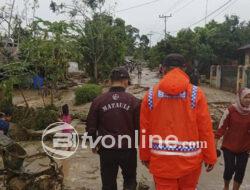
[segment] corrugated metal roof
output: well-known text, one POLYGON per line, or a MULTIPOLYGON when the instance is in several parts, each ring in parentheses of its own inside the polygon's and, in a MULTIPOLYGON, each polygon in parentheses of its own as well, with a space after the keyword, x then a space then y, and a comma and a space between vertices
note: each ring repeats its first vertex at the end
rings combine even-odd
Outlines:
POLYGON ((238 50, 245 50, 250 49, 250 44, 248 44, 244 46, 239 48, 238 50))

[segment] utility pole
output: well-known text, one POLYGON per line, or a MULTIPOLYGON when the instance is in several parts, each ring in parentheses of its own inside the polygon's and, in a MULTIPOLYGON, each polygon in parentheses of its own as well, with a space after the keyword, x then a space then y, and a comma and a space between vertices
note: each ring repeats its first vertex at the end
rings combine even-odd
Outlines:
POLYGON ((159 14, 159 18, 164 19, 165 27, 164 34, 165 32, 165 40, 167 37, 167 19, 173 16, 171 15, 173 14, 167 15, 162 15, 164 14, 160 15, 159 14))

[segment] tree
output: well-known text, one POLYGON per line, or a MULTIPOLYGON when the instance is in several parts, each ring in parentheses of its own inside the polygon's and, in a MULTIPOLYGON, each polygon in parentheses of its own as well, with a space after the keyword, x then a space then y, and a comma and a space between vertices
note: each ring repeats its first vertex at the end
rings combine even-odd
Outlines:
POLYGON ((0 30, 3 31, 3 35, 1 39, 0 45, 1 49, 0 53, 3 58, 3 62, 7 64, 17 58, 16 53, 15 55, 16 50, 18 50, 20 43, 23 37, 27 35, 26 26, 30 24, 28 16, 29 6, 30 1, 34 2, 31 8, 33 11, 33 15, 32 21, 34 20, 36 9, 38 6, 38 0, 24 0, 24 9, 21 15, 18 12, 16 8, 16 0, 9 0, 9 3, 6 3, 4 7, 0 7, 0 26, 1 26, 0 30))
POLYGON ((131 26, 132 25, 126 26, 125 21, 119 18, 114 19, 112 16, 105 11, 102 11, 102 7, 104 2, 103 0, 88 0, 86 1, 74 1, 70 4, 59 4, 52 2, 50 8, 55 12, 68 13, 73 20, 75 30, 79 44, 78 44, 83 60, 82 65, 84 65, 91 78, 96 82, 100 79, 107 78, 112 68, 116 66, 121 65, 124 61, 125 55, 133 55, 135 50, 136 42, 139 36, 139 30, 131 26), (74 19, 78 18, 75 23, 74 19))
POLYGON ((86 4, 90 7, 91 7, 92 10, 94 10, 99 7, 100 7, 100 4, 102 6, 104 4, 105 0, 85 0, 86 4))
POLYGON ((104 32, 106 32, 108 28, 107 22, 111 19, 107 17, 98 16, 102 13, 97 13, 96 10, 98 7, 100 10, 105 0, 89 0, 81 1, 75 0, 77 1, 72 1, 72 4, 62 4, 64 3, 58 4, 52 0, 50 7, 53 12, 58 12, 63 14, 68 13, 72 19, 82 18, 76 22, 73 21, 75 30, 78 34, 79 45, 83 47, 80 48, 83 56, 84 61, 87 61, 87 70, 92 78, 97 82, 98 78, 98 65, 105 51, 104 46, 104 32), (90 8, 93 15, 93 23, 91 17, 88 13, 88 8, 90 8), (101 20, 104 18, 106 20, 101 20))
POLYGON ((193 30, 189 29, 184 29, 178 32, 176 36, 169 36, 165 39, 160 42, 154 47, 150 51, 150 66, 158 65, 162 59, 163 55, 174 52, 183 54, 190 62, 197 60, 199 64, 200 73, 208 75, 212 64, 230 64, 233 60, 237 60, 239 56, 237 49, 241 46, 250 43, 250 24, 245 22, 240 23, 238 17, 234 15, 230 16, 226 16, 224 22, 220 23, 213 20, 204 27, 197 27, 193 30), (159 63, 154 63, 151 61, 156 61, 159 63))
POLYGON ((134 54, 135 50, 135 48, 137 45, 137 41, 140 37, 139 32, 139 30, 131 25, 127 25, 129 26, 126 26, 126 31, 127 37, 126 44, 128 48, 127 49, 126 55, 130 56, 134 54))
POLYGON ((93 20, 87 21, 85 25, 84 31, 84 35, 81 36, 83 44, 82 45, 84 49, 83 53, 85 62, 87 63, 87 69, 91 75, 96 82, 100 78, 104 78, 108 77, 111 69, 116 66, 121 65, 124 61, 125 54, 126 50, 126 43, 125 22, 121 19, 117 19, 113 20, 111 16, 104 14, 97 14, 93 16, 93 20))
POLYGON ((0 65, 0 72, 1 70, 0 79, 0 91, 4 92, 3 93, 3 96, 1 100, 0 101, 0 107, 11 106, 12 106, 12 99, 13 85, 18 86, 25 103, 27 108, 29 106, 25 96, 22 90, 23 86, 23 82, 27 77, 32 76, 32 74, 28 68, 29 68, 29 65, 27 63, 23 62, 14 62, 12 63, 0 65))
POLYGON ((51 104, 53 104, 54 96, 54 91, 57 90, 57 86, 58 82, 63 81, 67 78, 67 73, 68 63, 74 55, 71 50, 75 43, 75 38, 70 35, 72 26, 63 21, 57 22, 51 22, 42 20, 37 18, 37 22, 35 20, 31 26, 30 31, 33 35, 28 38, 23 42, 21 48, 20 46, 21 56, 20 54, 21 59, 30 64, 30 70, 32 70, 34 74, 44 77, 45 83, 46 88, 50 89, 51 99, 51 104))
POLYGON ((140 38, 139 46, 136 50, 134 56, 135 58, 143 60, 147 60, 148 58, 149 49, 149 45, 150 41, 146 35, 142 35, 140 38))

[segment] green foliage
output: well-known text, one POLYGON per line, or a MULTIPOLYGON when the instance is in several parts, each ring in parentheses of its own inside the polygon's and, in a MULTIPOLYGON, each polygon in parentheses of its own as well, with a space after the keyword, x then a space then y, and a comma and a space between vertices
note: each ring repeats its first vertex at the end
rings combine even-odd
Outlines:
POLYGON ((149 57, 148 66, 151 70, 159 66, 160 62, 161 64, 162 62, 163 61, 165 57, 165 53, 161 51, 159 51, 159 47, 158 46, 154 46, 156 47, 151 48, 149 52, 149 57))
POLYGON ((79 105, 87 103, 93 101, 94 97, 95 98, 102 93, 102 87, 98 85, 92 84, 87 84, 82 87, 77 88, 75 92, 75 101, 76 105, 79 105))
POLYGON ((189 29, 184 29, 178 32, 176 36, 167 36, 167 39, 160 42, 154 47, 150 50, 149 55, 149 67, 153 68, 158 66, 163 60, 166 55, 174 52, 183 54, 186 58, 188 62, 192 62, 196 59, 199 63, 199 67, 200 73, 205 74, 209 74, 210 66, 213 64, 230 64, 230 62, 234 60, 238 60, 239 56, 239 52, 236 50, 241 46, 250 43, 250 23, 240 22, 238 17, 233 15, 234 16, 226 16, 224 23, 217 23, 216 21, 212 21, 204 27, 197 27, 193 30, 189 29))
POLYGON ((5 100, 1 100, 0 103, 0 112, 4 112, 6 110, 12 109, 13 105, 13 104, 5 100))
POLYGON ((1 96, 2 96, 0 100, 0 110, 4 110, 9 107, 12 106, 12 102, 13 96, 12 91, 13 93, 13 82, 11 80, 7 80, 7 81, 2 82, 0 88, 1 96))
POLYGON ((15 107, 14 110, 13 115, 12 122, 17 123, 18 128, 19 127, 23 127, 29 129, 38 130, 42 130, 44 129, 51 124, 55 122, 57 122, 59 115, 57 111, 54 107, 36 108, 38 109, 31 108, 19 107, 15 107))
MULTIPOLYGON (((45 86, 52 89, 56 89, 58 83, 64 81, 67 77, 68 62, 77 57, 75 49, 75 45, 76 43, 75 38, 72 33, 72 29, 73 25, 66 23, 65 21, 55 22, 44 21, 44 20, 37 18, 32 24, 29 29, 34 34, 24 40, 20 47, 20 58, 29 64, 29 69, 34 74, 31 76, 37 75, 44 76, 45 86)), ((51 104, 53 104, 53 93, 51 96, 51 104)))
POLYGON ((148 60, 149 58, 149 49, 150 51, 149 45, 150 41, 146 35, 142 35, 140 38, 140 40, 139 47, 135 50, 134 54, 134 58, 136 59, 143 60, 148 60))
POLYGON ((32 29, 35 35, 27 39, 20 47, 21 51, 21 58, 26 60, 27 62, 31 63, 34 73, 38 74, 43 73, 48 83, 52 86, 56 84, 59 80, 63 80, 66 73, 68 65, 67 64, 70 59, 73 55, 72 56, 73 51, 71 51, 71 47, 73 47, 74 39, 70 37, 70 31, 71 25, 70 25, 63 21, 58 22, 54 22, 44 21, 38 18, 32 25, 32 29))
POLYGON ((126 55, 130 55, 128 56, 134 55, 134 54, 136 47, 137 43, 136 41, 140 38, 139 31, 139 30, 131 25, 129 25, 125 27, 127 38, 126 42, 127 50, 126 55))
POLYGON ((94 10, 99 6, 104 4, 105 0, 85 0, 87 5, 92 9, 94 10))
POLYGON ((82 52, 85 64, 87 62, 86 69, 90 76, 96 81, 99 79, 104 79, 108 78, 110 71, 115 67, 123 64, 128 46, 127 41, 129 37, 126 32, 126 28, 125 21, 119 18, 115 19, 111 16, 102 12, 101 14, 95 14, 92 19, 86 22, 85 27, 82 34, 81 28, 75 28, 79 34, 78 43, 79 41, 79 47, 82 47, 82 52))
POLYGON ((58 113, 54 110, 51 110, 47 108, 43 109, 45 108, 42 108, 38 109, 36 113, 36 117, 35 119, 36 123, 35 130, 40 130, 44 129, 51 124, 57 121, 58 117, 58 113))
POLYGON ((167 54, 172 53, 176 51, 177 52, 178 52, 176 48, 176 50, 174 50, 172 43, 173 45, 173 37, 169 36, 168 36, 167 40, 163 40, 159 42, 156 46, 152 47, 149 52, 149 58, 148 65, 150 69, 153 69, 159 66, 159 64, 161 64, 165 58, 167 54))
MULTIPOLYGON (((107 79, 111 69, 124 63, 125 55, 133 56, 137 46, 137 42, 140 38, 138 29, 130 25, 126 25, 124 20, 119 18, 115 18, 105 11, 101 11, 105 0, 72 0, 67 4, 63 3, 59 4, 52 0, 50 7, 53 12, 64 14, 69 14, 73 21, 74 25, 76 44, 74 47, 75 52, 79 52, 77 56, 80 68, 84 68, 94 82, 96 83, 100 80, 107 79), (87 9, 92 14, 87 14, 87 9)), ((144 54, 144 49, 138 53, 140 56, 140 53, 144 54)))

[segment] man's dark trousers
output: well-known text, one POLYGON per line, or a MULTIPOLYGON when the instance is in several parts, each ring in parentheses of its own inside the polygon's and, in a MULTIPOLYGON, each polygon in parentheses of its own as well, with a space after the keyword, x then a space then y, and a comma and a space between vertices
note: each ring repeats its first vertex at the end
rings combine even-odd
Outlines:
POLYGON ((101 173, 102 181, 103 187, 102 185, 102 190, 117 190, 117 181, 116 183, 119 166, 122 170, 122 174, 124 179, 123 189, 126 190, 136 190, 137 183, 136 180, 137 157, 137 153, 136 149, 118 149, 120 150, 112 149, 105 149, 101 148, 100 152, 99 150, 100 157, 101 173))

